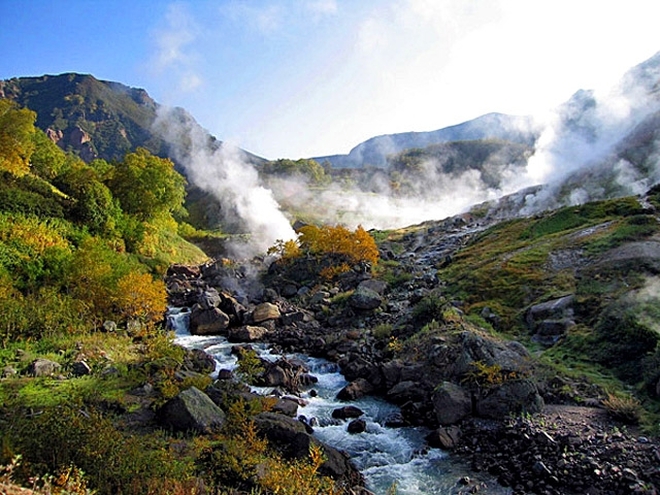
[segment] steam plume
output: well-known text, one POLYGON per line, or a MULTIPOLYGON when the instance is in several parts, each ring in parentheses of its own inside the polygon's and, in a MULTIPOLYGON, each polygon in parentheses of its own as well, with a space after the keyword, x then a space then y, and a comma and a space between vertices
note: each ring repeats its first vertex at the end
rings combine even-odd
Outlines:
POLYGON ((265 252, 277 239, 287 240, 295 237, 295 233, 271 192, 260 184, 257 172, 248 161, 241 150, 225 143, 218 143, 188 115, 178 109, 169 109, 161 108, 155 125, 158 130, 172 146, 177 160, 184 168, 187 176, 192 183, 201 189, 212 194, 219 200, 226 215, 235 214, 245 232, 250 234, 248 244, 234 244, 232 254, 239 257, 249 257, 265 252))

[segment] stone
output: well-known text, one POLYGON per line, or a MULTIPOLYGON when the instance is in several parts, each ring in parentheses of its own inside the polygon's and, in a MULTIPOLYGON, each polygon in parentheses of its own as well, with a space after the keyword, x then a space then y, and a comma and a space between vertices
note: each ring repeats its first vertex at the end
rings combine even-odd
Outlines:
POLYGON ((273 406, 272 411, 291 417, 295 417, 299 406, 297 402, 286 397, 285 397, 278 400, 276 404, 273 406))
POLYGON ((366 421, 362 419, 355 419, 349 423, 347 427, 348 434, 357 434, 362 433, 366 431, 366 421))
POLYGON ((387 391, 386 395, 389 400, 395 404, 400 405, 410 401, 419 401, 425 398, 426 394, 424 390, 418 382, 407 380, 398 383, 387 391))
POLYGON ((218 308, 204 309, 200 306, 196 305, 191 312, 189 326, 191 334, 196 335, 213 335, 222 334, 228 328, 230 321, 229 316, 218 308))
POLYGON ((294 284, 286 284, 281 288, 281 293, 282 297, 289 298, 293 297, 297 295, 298 289, 296 285, 294 284))
POLYGON ((203 374, 210 374, 216 369, 216 361, 210 354, 201 349, 191 349, 187 351, 185 358, 184 356, 183 368, 187 370, 197 372, 203 374))
POLYGON ((222 301, 221 296, 215 288, 208 288, 200 295, 199 300, 199 304, 205 309, 210 309, 218 307, 222 301))
POLYGON ((445 381, 438 386, 433 393, 432 398, 433 407, 438 423, 443 426, 452 425, 458 422, 471 414, 472 410, 472 401, 470 395, 461 387, 453 383, 445 381))
POLYGON ((376 293, 380 295, 383 295, 387 288, 387 284, 385 281, 376 279, 368 279, 359 283, 358 290, 367 289, 376 293))
POLYGON ((456 426, 440 427, 427 435, 426 439, 430 446, 436 448, 441 448, 447 450, 452 450, 457 446, 460 440, 462 433, 459 427, 456 426))
POLYGON ((178 264, 174 264, 169 266, 166 276, 167 278, 175 276, 190 279, 198 278, 200 275, 200 268, 197 266, 190 266, 178 264))
POLYGON ((357 418, 363 415, 365 413, 356 406, 349 405, 338 408, 334 409, 332 413, 332 417, 336 419, 342 419, 357 418))
POLYGON ((252 314, 252 321, 255 323, 260 323, 265 321, 270 320, 278 319, 281 315, 279 308, 274 304, 266 302, 267 303, 262 303, 256 306, 252 314))
POLYGON ((193 431, 199 433, 209 433, 215 429, 221 427, 225 420, 225 414, 222 409, 215 404, 206 394, 195 387, 192 387, 179 393, 177 396, 165 403, 159 411, 158 416, 161 424, 169 429, 180 432, 184 432, 193 431))
POLYGON ((28 374, 35 377, 43 377, 52 376, 60 371, 61 367, 59 363, 43 358, 39 358, 31 362, 27 369, 28 374))
POLYGON ((265 336, 269 333, 268 329, 260 326, 250 326, 249 325, 236 328, 229 328, 227 338, 229 342, 255 342, 263 340, 265 336))
POLYGON ((117 325, 114 321, 108 320, 106 320, 102 325, 103 331, 107 332, 108 333, 113 333, 117 331, 117 325))
POLYGON ((498 419, 505 417, 510 414, 516 414, 523 412, 532 414, 541 411, 544 404, 536 386, 530 380, 511 380, 503 383, 499 386, 494 388, 487 396, 477 401, 476 410, 477 415, 485 418, 498 419))
POLYGON ((360 310, 373 310, 379 307, 382 303, 382 298, 378 293, 373 290, 363 287, 361 289, 359 286, 349 298, 348 302, 351 307, 360 310))
POLYGON ((337 397, 340 400, 346 401, 355 400, 364 396, 372 392, 373 391, 373 387, 366 379, 362 378, 358 378, 352 382, 347 385, 338 392, 337 397))
POLYGON ((83 376, 90 375, 92 371, 90 366, 84 361, 75 361, 72 366, 72 371, 73 375, 78 377, 83 376))

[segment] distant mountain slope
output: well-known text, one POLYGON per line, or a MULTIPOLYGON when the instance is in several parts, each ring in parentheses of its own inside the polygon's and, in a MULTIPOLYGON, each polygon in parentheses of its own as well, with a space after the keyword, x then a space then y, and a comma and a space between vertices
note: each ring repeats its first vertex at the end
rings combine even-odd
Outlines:
POLYGON ((386 167, 388 156, 413 148, 423 148, 430 145, 454 141, 460 141, 486 139, 498 139, 526 145, 532 145, 538 132, 531 117, 519 116, 514 116, 498 113, 490 113, 475 119, 456 125, 429 132, 410 132, 378 136, 370 139, 358 145, 350 151, 348 155, 333 155, 314 158, 321 163, 327 161, 335 168, 358 168, 366 166, 386 167))
POLYGON ((121 159, 125 153, 141 146, 158 155, 167 155, 165 143, 151 132, 151 127, 156 115, 158 104, 142 89, 131 88, 119 83, 99 80, 90 75, 70 73, 59 75, 47 75, 36 77, 15 78, 0 82, 0 96, 12 99, 21 105, 37 112, 37 126, 43 130, 64 149, 74 151, 87 161, 96 158, 111 160, 121 159))
MULTIPOLYGON (((133 151, 138 147, 144 147, 152 153, 162 157, 175 158, 169 143, 154 131, 153 127, 160 105, 150 97, 144 89, 132 88, 117 82, 99 80, 91 75, 67 73, 59 75, 45 75, 37 77, 21 77, 0 81, 0 98, 9 98, 37 113, 36 125, 47 133, 62 149, 73 151, 86 161, 98 158, 109 160, 121 160, 126 152, 133 151)), ((209 141, 217 145, 222 144, 200 127, 191 115, 179 107, 176 111, 179 119, 191 122, 209 137, 209 141)), ((249 159, 256 162, 263 162, 260 157, 244 152, 249 159)))

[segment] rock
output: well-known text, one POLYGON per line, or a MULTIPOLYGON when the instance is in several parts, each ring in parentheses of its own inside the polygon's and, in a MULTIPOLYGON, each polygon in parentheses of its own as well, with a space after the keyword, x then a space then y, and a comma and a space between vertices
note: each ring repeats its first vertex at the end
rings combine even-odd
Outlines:
POLYGON ((278 319, 281 315, 279 308, 274 304, 265 302, 267 303, 262 303, 256 306, 252 314, 252 321, 255 323, 260 323, 265 321, 270 320, 278 319))
POLYGON ((91 367, 84 361, 75 361, 72 366, 72 371, 73 375, 77 377, 89 375, 91 374, 91 367))
POLYGON ((229 342, 252 342, 261 341, 270 332, 266 328, 259 326, 248 326, 250 325, 237 328, 229 328, 227 338, 229 342))
POLYGON ((178 264, 174 264, 169 266, 166 275, 167 278, 174 277, 178 277, 182 278, 191 279, 198 278, 200 275, 200 268, 197 266, 190 266, 178 264))
POLYGON ((434 410, 438 423, 443 426, 455 424, 472 413, 472 402, 471 398, 465 390, 459 386, 450 382, 444 381, 433 391, 432 400, 434 410))
POLYGON ((266 411, 255 416, 254 421, 258 431, 266 437, 282 454, 285 458, 294 459, 308 459, 310 446, 316 445, 322 448, 325 460, 319 469, 320 473, 331 477, 336 480, 341 481, 351 486, 360 484, 361 476, 351 463, 348 457, 337 450, 319 441, 308 433, 306 425, 301 422, 282 415, 266 411))
POLYGON ((221 427, 225 420, 225 414, 205 393, 194 387, 192 387, 181 392, 175 397, 164 404, 158 414, 160 422, 162 425, 173 430, 182 432, 191 431, 199 433, 210 433, 213 429, 221 427))
POLYGON ((285 284, 281 289, 281 293, 282 297, 289 298, 293 297, 297 295, 298 289, 296 285, 291 283, 287 284, 285 284))
POLYGON ((197 304, 191 311, 189 328, 192 335, 211 335, 222 334, 228 328, 230 321, 229 316, 218 308, 204 309, 197 304))
POLYGON ((386 395, 389 401, 399 405, 409 401, 413 401, 417 402, 424 399, 426 396, 426 392, 419 382, 407 380, 398 383, 393 387, 387 391, 386 395))
POLYGON ((387 284, 385 281, 376 279, 368 279, 360 282, 358 286, 358 290, 363 289, 367 289, 376 293, 380 295, 383 295, 387 288, 387 284))
POLYGON ((273 406, 272 411, 283 414, 290 417, 295 417, 298 409, 299 404, 294 400, 285 397, 278 400, 276 404, 273 406))
POLYGON ((106 320, 102 325, 103 331, 107 332, 108 333, 113 333, 117 331, 117 325, 114 321, 108 320, 106 320))
POLYGON ((573 317, 573 307, 575 300, 575 295, 569 295, 559 298, 531 306, 527 312, 525 318, 526 322, 531 329, 535 329, 535 327, 540 321, 547 320, 557 320, 573 317))
POLYGON ((201 349, 189 349, 184 358, 183 369, 203 374, 210 374, 215 370, 216 364, 215 359, 208 353, 201 349))
POLYGON ((356 406, 349 405, 338 408, 334 409, 332 413, 332 417, 336 419, 342 419, 357 418, 363 415, 365 413, 356 406))
POLYGON ((53 361, 43 358, 39 358, 31 362, 27 369, 28 374, 35 377, 44 377, 51 376, 59 372, 61 368, 59 364, 53 361))
POLYGON ((451 450, 457 446, 460 440, 462 433, 459 427, 455 426, 450 426, 448 427, 442 427, 434 431, 427 435, 426 439, 430 446, 436 448, 441 448, 447 450, 451 450))
POLYGON ((208 288, 200 295, 199 299, 199 303, 203 309, 207 309, 207 310, 218 307, 221 304, 222 300, 218 291, 214 288, 208 288))
POLYGON ((357 434, 362 433, 366 431, 366 421, 362 419, 355 419, 349 423, 347 427, 347 429, 348 433, 353 434, 357 434))
POLYGON ((378 308, 382 302, 382 298, 378 293, 371 289, 364 287, 358 287, 353 294, 349 297, 348 302, 351 307, 360 310, 372 310, 378 308))
POLYGON ((500 419, 510 414, 517 414, 521 412, 534 413, 541 411, 543 407, 543 400, 539 394, 536 386, 530 380, 511 380, 505 382, 499 386, 490 391, 487 396, 477 401, 476 410, 477 415, 485 418, 500 419))
POLYGON ((5 368, 3 368, 2 374, 2 378, 9 378, 18 375, 18 371, 14 368, 10 366, 5 366, 5 368))
POLYGON ((339 400, 348 401, 355 400, 364 396, 372 392, 373 391, 373 387, 366 379, 362 378, 358 378, 352 382, 347 385, 338 392, 337 397, 339 400))

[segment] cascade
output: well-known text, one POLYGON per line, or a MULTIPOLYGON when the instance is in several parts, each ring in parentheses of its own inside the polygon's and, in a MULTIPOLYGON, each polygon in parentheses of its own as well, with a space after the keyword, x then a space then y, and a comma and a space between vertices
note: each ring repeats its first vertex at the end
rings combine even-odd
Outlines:
MULTIPOLYGON (((348 383, 340 373, 336 364, 320 358, 314 358, 301 354, 284 356, 301 360, 319 381, 313 385, 314 394, 308 391, 301 394, 307 405, 298 409, 298 413, 314 423, 314 435, 322 441, 349 454, 354 464, 364 475, 368 489, 379 495, 394 493, 398 495, 420 495, 461 493, 461 486, 457 483, 463 476, 475 477, 460 463, 455 461, 448 453, 438 449, 426 449, 425 444, 426 429, 418 427, 389 427, 385 424, 398 414, 399 408, 376 397, 367 397, 356 400, 350 403, 363 411, 366 429, 363 433, 350 434, 347 429, 350 420, 337 420, 332 417, 333 410, 348 404, 335 398, 337 393, 348 383)), ((216 376, 221 369, 235 370, 238 362, 230 350, 234 345, 221 336, 193 336, 188 330, 188 312, 177 308, 171 308, 168 315, 168 325, 175 331, 175 342, 183 347, 202 349, 216 359, 216 369, 212 376, 216 376)), ((274 361, 281 356, 272 353, 266 344, 252 345, 262 358, 274 361)), ((503 487, 494 487, 489 483, 488 494, 504 495, 512 493, 503 487)), ((252 387, 259 393, 268 394, 273 390, 261 387, 252 387)))

